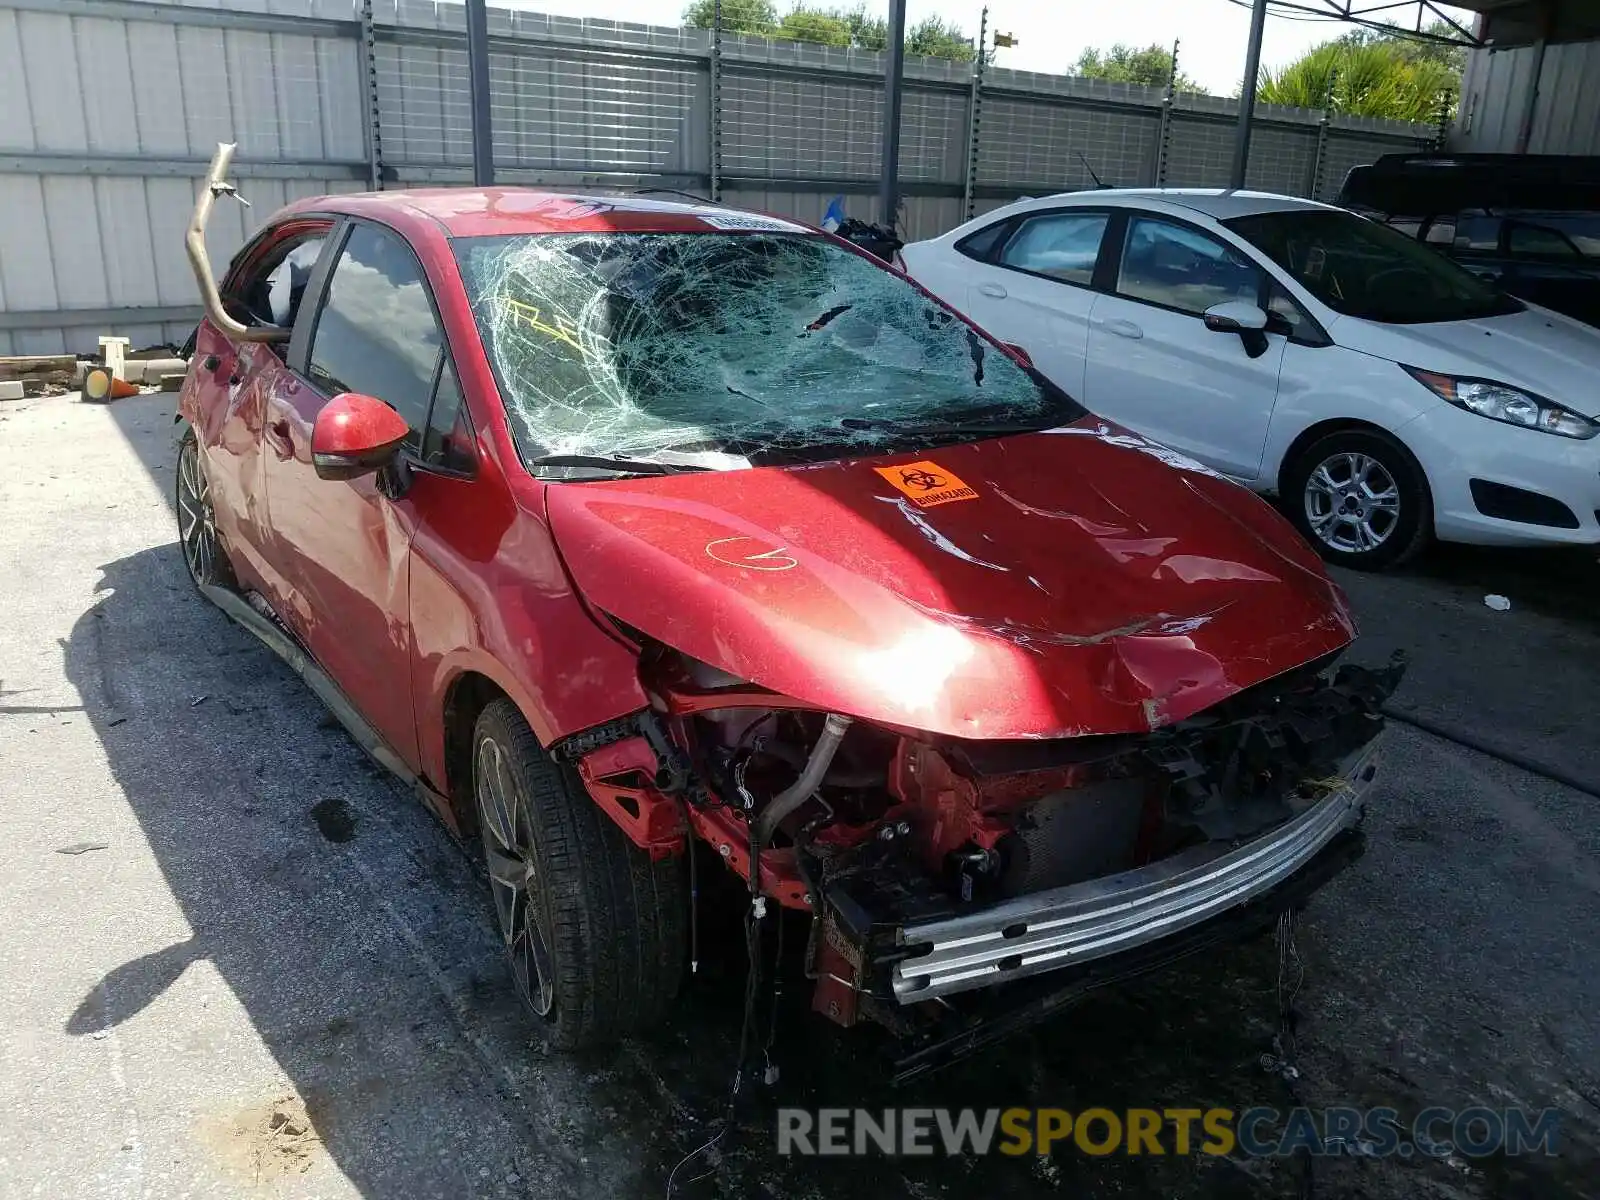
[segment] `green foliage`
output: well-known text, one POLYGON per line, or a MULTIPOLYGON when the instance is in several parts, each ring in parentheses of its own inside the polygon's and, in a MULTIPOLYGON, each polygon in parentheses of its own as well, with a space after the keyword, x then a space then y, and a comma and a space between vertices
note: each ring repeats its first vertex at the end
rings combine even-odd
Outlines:
POLYGON ((1346 37, 1317 47, 1278 72, 1263 71, 1257 95, 1261 102, 1322 109, 1331 99, 1334 110, 1357 115, 1427 123, 1438 118, 1441 94, 1454 91, 1459 86, 1459 74, 1429 55, 1413 55, 1410 43, 1382 36, 1372 39, 1346 37))
POLYGON ((851 44, 858 48, 873 51, 882 51, 886 49, 888 36, 886 17, 869 14, 864 5, 859 5, 852 10, 839 14, 849 27, 851 36, 851 44))
POLYGON ((797 7, 782 19, 775 33, 776 37, 839 47, 849 47, 852 43, 852 31, 846 19, 837 13, 797 7))
MULTIPOLYGON (((755 36, 773 36, 778 25, 776 10, 771 0, 722 0, 722 28, 725 33, 755 36)), ((716 0, 693 0, 684 11, 682 18, 685 25, 697 28, 713 28, 716 0)))
POLYGON ((907 30, 905 48, 907 54, 949 59, 960 62, 972 62, 975 55, 974 46, 958 26, 946 23, 939 17, 929 16, 907 30))
MULTIPOLYGON (((1081 76, 1150 87, 1165 88, 1172 73, 1172 52, 1156 43, 1140 49, 1119 43, 1104 51, 1091 48, 1083 50, 1072 71, 1081 76)), ((1201 90, 1195 82, 1180 73, 1176 81, 1176 90, 1196 92, 1201 90)))
MULTIPOLYGON (((1447 44, 1403 36, 1398 26, 1393 33, 1369 28, 1358 28, 1337 39, 1342 43, 1357 45, 1381 44, 1394 46, 1408 61, 1418 63, 1433 63, 1445 68, 1458 77, 1464 71, 1467 47, 1459 43, 1447 44)), ((1425 27, 1424 32, 1443 38, 1459 38, 1459 32, 1443 20, 1436 20, 1425 27)))
MULTIPOLYGON (((722 26, 725 33, 802 41, 832 46, 881 51, 887 46, 887 21, 868 12, 863 2, 850 9, 810 7, 802 2, 780 19, 771 0, 722 0, 722 26)), ((972 62, 975 47, 959 28, 932 16, 907 29, 906 54, 946 58, 963 62, 972 62)), ((711 28, 714 22, 715 0, 693 0, 683 12, 683 22, 690 27, 711 28)))

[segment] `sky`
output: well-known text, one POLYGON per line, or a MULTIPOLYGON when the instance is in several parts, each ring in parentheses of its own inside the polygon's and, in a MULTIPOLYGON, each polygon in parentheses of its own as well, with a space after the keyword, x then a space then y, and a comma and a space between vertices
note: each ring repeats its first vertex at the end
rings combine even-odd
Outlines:
MULTIPOLYGON (((1141 47, 1156 42, 1169 47, 1175 38, 1180 39, 1179 68, 1212 94, 1235 95, 1241 83, 1250 15, 1248 8, 1231 0, 990 0, 990 29, 1016 35, 1017 46, 998 51, 997 66, 1040 72, 1066 73, 1085 47, 1106 48, 1119 42, 1141 47)), ((564 15, 587 16, 648 24, 673 24, 683 7, 681 0, 515 0, 518 7, 564 15)), ((1344 31, 1341 23, 1272 14, 1268 18, 1263 46, 1263 65, 1274 70, 1294 60, 1305 50, 1344 31)), ((977 30, 983 0, 907 0, 908 25, 934 14, 958 25, 971 37, 977 30)), ((814 7, 852 7, 852 0, 810 0, 814 7)), ((867 8, 886 14, 888 0, 867 0, 867 8)), ((1413 20, 1415 9, 1396 9, 1394 19, 1413 20)), ((1470 29, 1470 14, 1454 10, 1453 15, 1470 29)), ((792 0, 774 0, 780 14, 792 6, 792 0)))

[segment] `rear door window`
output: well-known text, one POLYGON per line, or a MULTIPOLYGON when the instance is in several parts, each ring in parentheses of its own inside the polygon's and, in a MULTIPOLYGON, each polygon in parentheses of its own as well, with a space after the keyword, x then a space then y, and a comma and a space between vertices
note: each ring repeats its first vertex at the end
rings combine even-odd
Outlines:
POLYGON ((1470 214, 1464 213, 1457 218, 1453 242, 1454 249, 1461 251, 1493 252, 1498 250, 1502 223, 1500 217, 1483 214, 1470 214))
POLYGON ((328 232, 326 227, 311 226, 285 237, 248 269, 230 278, 223 299, 228 312, 243 323, 254 326, 276 326, 290 330, 298 316, 304 292, 325 244, 328 232))
POLYGON ((1014 236, 1009 239, 1000 254, 1000 264, 1062 281, 1086 286, 1091 284, 1109 214, 1102 212, 1057 212, 1032 217, 1023 221, 1014 236))
POLYGON ((1507 251, 1515 256, 1566 259, 1600 259, 1600 213, 1536 213, 1506 219, 1507 251))

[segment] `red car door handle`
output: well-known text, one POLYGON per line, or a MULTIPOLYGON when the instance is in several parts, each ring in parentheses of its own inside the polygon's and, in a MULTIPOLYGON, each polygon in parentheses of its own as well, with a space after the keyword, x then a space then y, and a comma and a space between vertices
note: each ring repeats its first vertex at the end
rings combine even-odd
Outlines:
POLYGON ((280 460, 293 459, 294 453, 290 424, 287 419, 281 419, 268 424, 265 431, 267 440, 273 447, 280 460))

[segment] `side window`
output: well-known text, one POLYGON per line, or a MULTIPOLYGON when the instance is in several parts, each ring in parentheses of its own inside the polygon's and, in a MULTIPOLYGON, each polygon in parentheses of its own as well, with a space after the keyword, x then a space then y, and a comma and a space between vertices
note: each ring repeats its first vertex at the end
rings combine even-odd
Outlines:
POLYGON ((476 459, 473 449, 473 434, 457 377, 448 353, 443 360, 423 444, 422 457, 424 462, 455 472, 466 473, 473 471, 476 459))
POLYGON ((1109 217, 1104 213, 1052 213, 1026 219, 1001 252, 1000 264, 1044 275, 1063 281, 1088 286, 1091 282, 1102 239, 1109 217))
MULTIPOLYGON (((1559 218, 1534 220, 1511 219, 1506 221, 1507 249, 1510 254, 1521 256, 1574 259, 1584 257, 1578 243, 1558 225, 1559 218)), ((1595 243, 1591 232, 1591 247, 1595 243)))
POLYGON ((993 259, 995 249, 1013 223, 1009 220, 1000 220, 962 239, 953 247, 965 256, 982 261, 989 261, 993 259))
POLYGON ((1456 221, 1452 215, 1434 219, 1428 224, 1424 239, 1427 244, 1437 246, 1449 247, 1453 245, 1456 237, 1457 230, 1456 221))
POLYGON ((1491 252, 1498 251, 1502 218, 1481 214, 1467 214, 1463 213, 1456 221, 1453 245, 1456 250, 1491 252))
POLYGON ((443 339, 417 263, 409 248, 396 236, 366 224, 354 226, 332 271, 328 292, 314 330, 310 348, 309 374, 318 387, 330 394, 351 391, 375 396, 393 407, 413 430, 407 444, 415 451, 420 448, 443 339))
POLYGON ((253 325, 271 324, 290 329, 297 317, 306 286, 326 241, 326 230, 310 230, 298 236, 287 238, 245 276, 235 282, 224 302, 231 314, 245 323, 253 325))
POLYGON ((1268 331, 1283 334, 1303 344, 1315 346, 1325 346, 1330 344, 1326 334, 1314 319, 1288 291, 1276 279, 1269 279, 1267 310, 1269 320, 1268 331))
POLYGON ((1156 219, 1136 218, 1130 222, 1115 290, 1124 296, 1198 315, 1214 305, 1230 301, 1258 302, 1262 277, 1260 270, 1236 251, 1200 231, 1156 219))

